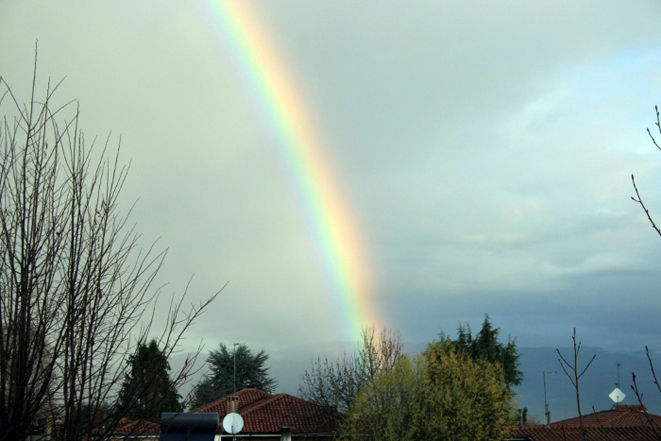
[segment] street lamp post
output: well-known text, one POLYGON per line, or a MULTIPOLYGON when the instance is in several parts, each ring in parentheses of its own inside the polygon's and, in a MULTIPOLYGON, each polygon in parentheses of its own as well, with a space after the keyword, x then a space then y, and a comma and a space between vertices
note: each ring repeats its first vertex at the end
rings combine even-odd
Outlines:
POLYGON ((544 393, 544 397, 545 413, 547 420, 547 424, 550 424, 551 420, 550 412, 549 409, 547 401, 546 379, 546 377, 545 379, 546 374, 555 374, 558 372, 556 371, 543 371, 544 393))

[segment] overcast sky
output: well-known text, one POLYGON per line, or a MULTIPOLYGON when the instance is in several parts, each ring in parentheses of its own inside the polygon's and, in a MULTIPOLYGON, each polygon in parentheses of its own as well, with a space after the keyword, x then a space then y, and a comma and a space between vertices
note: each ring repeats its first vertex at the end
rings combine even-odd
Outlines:
MULTIPOLYGON (((412 344, 430 342, 441 330, 453 334, 460 321, 479 329, 484 313, 522 348, 568 346, 573 326, 585 344, 612 351, 661 350, 661 242, 634 201, 630 177, 633 172, 651 211, 661 221, 661 154, 648 139, 646 127, 655 128, 654 106, 661 103, 661 5, 659 1, 470 1, 365 2, 292 0, 245 2, 294 82, 335 173, 335 186, 343 195, 366 252, 365 272, 373 277, 372 314, 412 344)), ((188 345, 243 342, 270 353, 348 340, 342 301, 334 300, 306 218, 309 208, 295 191, 294 181, 246 77, 230 51, 212 1, 5 1, 0 2, 0 73, 24 101, 29 98, 35 42, 38 38, 38 81, 65 79, 56 97, 62 101, 79 99, 82 128, 88 136, 122 138, 122 158, 133 163, 123 197, 127 207, 139 198, 133 217, 146 245, 155 239, 170 251, 159 280, 170 283, 165 292, 181 292, 192 274, 191 300, 205 298, 229 281, 229 285, 189 334, 188 345)))

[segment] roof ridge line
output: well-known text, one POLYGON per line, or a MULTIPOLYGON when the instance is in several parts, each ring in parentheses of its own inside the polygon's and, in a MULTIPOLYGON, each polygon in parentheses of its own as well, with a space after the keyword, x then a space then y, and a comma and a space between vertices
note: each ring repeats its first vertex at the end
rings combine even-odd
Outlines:
POLYGON ((200 412, 202 408, 203 409, 211 407, 221 403, 223 401, 227 401, 228 396, 225 396, 211 402, 205 404, 194 409, 192 409, 188 412, 200 412))
POLYGON ((259 408, 280 398, 282 394, 273 395, 269 394, 269 396, 265 397, 254 402, 240 410, 239 413, 246 414, 251 412, 259 408))

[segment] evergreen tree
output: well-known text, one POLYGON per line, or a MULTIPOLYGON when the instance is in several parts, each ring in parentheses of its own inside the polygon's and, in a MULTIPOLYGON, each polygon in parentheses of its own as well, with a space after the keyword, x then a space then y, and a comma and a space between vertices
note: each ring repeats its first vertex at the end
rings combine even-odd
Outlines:
POLYGON ((195 386, 191 403, 192 408, 196 408, 245 388, 250 387, 258 389, 271 394, 277 385, 277 381, 268 375, 268 368, 265 364, 269 357, 264 350, 254 354, 248 346, 243 344, 236 345, 233 351, 229 351, 225 344, 221 343, 218 350, 211 351, 207 361, 210 365, 211 372, 204 376, 200 382, 195 386))
POLYGON ((119 394, 119 409, 130 409, 126 415, 129 419, 141 419, 158 422, 160 412, 181 412, 183 408, 180 402, 181 398, 169 376, 170 366, 166 357, 160 349, 156 340, 151 340, 148 344, 140 343, 136 352, 128 358, 129 371, 126 375, 119 394))
POLYGON ((462 349, 475 359, 484 359, 492 363, 497 363, 501 365, 504 371, 504 380, 506 385, 509 389, 522 383, 523 377, 523 373, 518 369, 519 365, 518 361, 520 356, 516 348, 516 341, 509 338, 506 345, 498 341, 499 328, 493 328, 489 320, 489 316, 485 314, 485 319, 481 329, 474 338, 468 325, 460 325, 458 329, 457 340, 449 340, 455 346, 462 349))

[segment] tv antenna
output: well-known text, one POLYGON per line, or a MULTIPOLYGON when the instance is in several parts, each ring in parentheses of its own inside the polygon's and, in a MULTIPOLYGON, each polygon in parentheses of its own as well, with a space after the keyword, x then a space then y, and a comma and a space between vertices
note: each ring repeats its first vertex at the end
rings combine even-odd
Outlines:
POLYGON ((617 380, 616 387, 619 388, 620 386, 620 368, 622 365, 622 363, 621 362, 617 362, 616 366, 617 368, 617 380))
POLYGON ((546 375, 549 374, 557 374, 557 371, 543 371, 544 389, 544 399, 545 413, 547 420, 547 424, 550 424, 551 420, 551 415, 547 401, 546 382, 546 375))
POLYGON ((617 370, 617 381, 615 389, 609 394, 609 398, 617 404, 618 404, 623 401, 626 396, 619 388, 620 386, 620 368, 622 365, 621 361, 616 364, 617 370))
POLYGON ((235 395, 237 391, 236 386, 236 348, 239 343, 234 343, 233 348, 233 353, 234 371, 233 375, 234 381, 234 393, 235 395))
POLYGON ((225 416, 223 420, 223 427, 226 432, 232 435, 232 439, 236 441, 236 435, 243 429, 244 423, 243 419, 238 412, 238 398, 236 384, 236 348, 241 344, 237 343, 233 343, 233 367, 234 395, 230 398, 232 411, 225 416))

